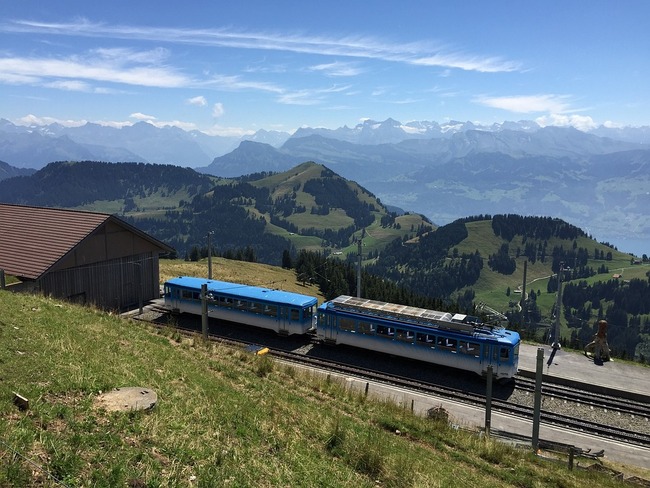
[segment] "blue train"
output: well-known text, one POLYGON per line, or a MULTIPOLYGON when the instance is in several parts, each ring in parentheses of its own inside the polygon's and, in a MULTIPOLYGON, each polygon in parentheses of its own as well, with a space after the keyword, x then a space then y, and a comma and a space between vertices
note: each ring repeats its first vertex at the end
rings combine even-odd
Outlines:
POLYGON ((315 309, 317 305, 317 298, 295 293, 266 288, 194 277, 176 277, 164 283, 164 302, 166 307, 176 311, 202 315, 201 285, 207 284, 206 298, 208 306, 208 316, 219 319, 272 330, 282 335, 305 334, 315 328, 315 309))
POLYGON ((328 344, 342 344, 474 372, 480 375, 486 375, 488 366, 492 366, 495 380, 510 380, 517 374, 519 354, 520 335, 516 332, 483 324, 475 317, 347 296, 340 296, 319 306, 315 297, 284 291, 193 277, 179 277, 167 281, 164 286, 164 302, 166 307, 174 311, 201 315, 201 284, 207 284, 206 298, 210 317, 272 330, 281 335, 316 333, 319 340, 328 344))

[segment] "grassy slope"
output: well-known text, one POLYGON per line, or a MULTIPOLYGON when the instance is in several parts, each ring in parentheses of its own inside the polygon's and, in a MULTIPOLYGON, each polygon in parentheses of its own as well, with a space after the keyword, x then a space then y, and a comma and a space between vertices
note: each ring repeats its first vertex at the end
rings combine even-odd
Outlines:
MULTIPOLYGON (((499 311, 506 311, 509 307, 509 302, 519 302, 521 295, 513 292, 523 286, 524 257, 517 258, 517 270, 511 275, 503 275, 490 270, 487 264, 487 256, 496 252, 505 241, 493 234, 490 221, 469 222, 467 226, 470 236, 457 246, 459 252, 473 252, 478 248, 486 261, 479 281, 473 288, 476 293, 476 302, 482 302, 499 311), (509 287, 511 291, 510 297, 506 292, 509 287)), ((609 273, 601 274, 582 280, 590 284, 611 279, 613 274, 621 274, 624 279, 647 279, 646 274, 650 268, 648 265, 630 265, 630 254, 612 250, 585 237, 577 238, 578 247, 586 248, 592 255, 594 247, 605 252, 612 251, 612 261, 589 260, 589 265, 595 269, 603 264, 608 267, 609 273)), ((548 279, 558 279, 550 274, 550 257, 545 263, 537 262, 527 266, 526 290, 538 292, 537 304, 544 316, 543 323, 554 323, 550 316, 557 297, 556 293, 547 293, 548 279)), ((550 253, 555 245, 562 245, 565 249, 572 245, 572 241, 565 241, 557 239, 548 240, 547 251, 550 253)), ((514 256, 517 246, 523 250, 525 246, 518 236, 510 244, 510 253, 514 256)), ((570 337, 570 332, 562 316, 561 323, 561 337, 570 337)), ((593 319, 595 320, 597 310, 593 311, 593 319)), ((602 302, 603 307, 607 308, 607 302, 602 302)))
POLYGON ((517 451, 432 421, 413 417, 407 409, 369 400, 345 389, 345 385, 299 373, 292 368, 218 344, 204 344, 197 338, 181 338, 170 330, 157 331, 141 323, 44 298, 0 291, 2 345, 0 349, 0 399, 0 486, 54 486, 46 472, 70 486, 399 486, 624 486, 606 474, 576 470, 570 473, 563 463, 546 463, 526 451, 517 451), (150 412, 110 413, 93 407, 98 393, 122 386, 138 386, 153 389, 158 395, 158 405, 150 412), (15 390, 30 400, 30 410, 21 413, 10 402, 15 390))

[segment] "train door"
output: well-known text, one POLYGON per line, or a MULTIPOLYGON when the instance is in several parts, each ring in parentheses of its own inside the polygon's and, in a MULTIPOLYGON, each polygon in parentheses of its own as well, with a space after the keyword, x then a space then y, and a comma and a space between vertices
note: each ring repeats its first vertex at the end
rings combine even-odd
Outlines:
POLYGON ((278 328, 277 332, 280 334, 288 334, 289 323, 290 319, 290 308, 282 306, 279 309, 279 317, 278 328))
POLYGON ((337 343, 337 316, 323 313, 319 315, 318 323, 318 327, 319 335, 325 342, 333 343, 337 343))
POLYGON ((483 343, 483 353, 481 363, 481 370, 486 373, 488 365, 492 365, 493 374, 497 374, 499 370, 500 365, 499 354, 499 345, 495 344, 483 343))
POLYGON ((484 351, 484 357, 489 356, 488 364, 491 364, 493 368, 493 373, 496 374, 503 369, 508 369, 512 360, 511 355, 512 353, 511 348, 503 345, 493 344, 487 345, 486 343, 484 351))

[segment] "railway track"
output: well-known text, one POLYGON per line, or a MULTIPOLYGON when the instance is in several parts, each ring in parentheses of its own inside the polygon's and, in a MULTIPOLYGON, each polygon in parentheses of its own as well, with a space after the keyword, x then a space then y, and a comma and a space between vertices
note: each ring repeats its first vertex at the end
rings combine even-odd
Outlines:
MULTIPOLYGON (((650 404, 646 403, 622 398, 607 396, 585 391, 577 390, 575 388, 549 383, 544 383, 541 394, 545 397, 568 401, 607 411, 628 415, 635 415, 650 419, 650 404)), ((534 392, 535 388, 535 381, 524 377, 517 377, 516 382, 516 387, 523 391, 534 392)))
MULTIPOLYGON (((648 432, 624 428, 601 421, 597 422, 559 413, 550 409, 541 408, 541 422, 588 434, 643 447, 650 449, 650 405, 638 402, 602 396, 545 382, 542 389, 544 404, 551 403, 549 399, 567 402, 571 405, 579 404, 588 408, 607 412, 611 415, 635 416, 646 419, 649 426, 648 432)), ((321 357, 312 357, 305 354, 276 347, 269 347, 269 354, 284 361, 344 375, 352 376, 370 382, 375 382, 397 387, 424 394, 450 399, 484 409, 486 400, 484 393, 457 388, 428 381, 416 380, 412 378, 321 357)), ((517 402, 493 397, 491 401, 492 410, 531 420, 534 412, 532 401, 535 385, 535 381, 518 376, 515 383, 515 390, 521 391, 527 400, 517 402)), ((250 341, 234 338, 230 335, 209 334, 210 339, 244 348, 252 345, 250 341)), ((176 323, 175 327, 181 332, 190 335, 200 333, 200 319, 193 318, 194 324, 190 327, 185 327, 176 323)), ((135 317, 157 325, 167 325, 162 322, 135 317)), ((166 310, 158 310, 159 314, 165 314, 166 310)))
MULTIPOLYGON (((348 366, 337 361, 309 358, 301 354, 285 351, 271 350, 270 353, 275 357, 302 365, 307 365, 346 375, 351 375, 368 381, 379 382, 421 393, 443 397, 479 407, 485 407, 486 400, 485 396, 445 386, 436 385, 382 372, 348 366)), ((650 448, 650 435, 638 432, 600 424, 584 420, 542 409, 540 418, 542 422, 610 439, 650 448)), ((532 407, 498 399, 492 398, 491 403, 491 409, 532 420, 534 411, 532 407)), ((617 411, 624 412, 624 407, 619 406, 617 411)))

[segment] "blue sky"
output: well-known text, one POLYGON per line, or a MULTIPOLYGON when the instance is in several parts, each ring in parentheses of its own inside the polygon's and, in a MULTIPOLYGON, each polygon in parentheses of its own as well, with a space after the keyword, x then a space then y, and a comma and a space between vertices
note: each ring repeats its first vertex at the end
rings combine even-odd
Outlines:
POLYGON ((336 128, 343 125, 353 126, 365 118, 432 121, 461 120, 487 124, 509 120, 535 120, 544 125, 571 125, 584 129, 601 125, 650 125, 650 1, 634 1, 389 1, 191 1, 183 3, 114 0, 110 2, 78 1, 45 2, 1 0, 0 5, 0 116, 18 124, 59 122, 65 125, 79 125, 89 121, 118 127, 144 120, 159 125, 171 125, 222 135, 245 135, 260 129, 292 132, 301 126, 336 128))

